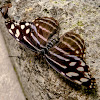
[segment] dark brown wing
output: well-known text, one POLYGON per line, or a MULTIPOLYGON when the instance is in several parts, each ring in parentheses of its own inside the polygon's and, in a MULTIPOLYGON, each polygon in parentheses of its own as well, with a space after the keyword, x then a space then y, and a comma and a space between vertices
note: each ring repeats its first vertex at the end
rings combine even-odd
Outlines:
POLYGON ((69 55, 74 55, 81 58, 84 58, 85 54, 85 49, 84 40, 80 37, 81 36, 72 32, 66 32, 68 33, 64 33, 66 34, 60 38, 59 44, 58 44, 49 50, 52 50, 58 54, 63 53, 65 53, 69 55), (59 52, 60 51, 62 52, 59 52))
POLYGON ((49 17, 43 17, 41 18, 42 17, 35 19, 34 23, 35 23, 37 29, 37 33, 39 34, 35 34, 36 37, 39 41, 42 46, 46 46, 47 41, 55 34, 57 34, 57 32, 59 29, 59 25, 57 21, 58 20, 53 19, 55 18, 49 17))
POLYGON ((81 39, 79 35, 71 32, 70 32, 68 33, 67 33, 63 36, 61 37, 60 42, 53 47, 49 50, 48 54, 45 54, 45 57, 48 63, 57 71, 65 77, 70 80, 76 83, 81 85, 81 84, 91 88, 94 87, 94 79, 92 79, 88 69, 88 67, 84 61, 80 58, 82 54, 83 57, 84 51, 84 43, 82 39, 81 39))
POLYGON ((40 49, 40 43, 39 42, 34 35, 34 33, 37 33, 37 30, 34 24, 35 23, 27 22, 22 22, 18 23, 13 20, 11 20, 6 22, 5 23, 7 28, 10 34, 18 41, 26 46, 34 51, 39 51, 40 49))

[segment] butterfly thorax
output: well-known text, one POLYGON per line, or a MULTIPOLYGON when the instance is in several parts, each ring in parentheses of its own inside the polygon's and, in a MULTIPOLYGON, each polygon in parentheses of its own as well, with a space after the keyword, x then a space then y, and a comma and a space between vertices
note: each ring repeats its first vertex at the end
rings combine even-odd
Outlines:
POLYGON ((41 56, 42 55, 48 54, 49 49, 53 47, 54 45, 55 47, 55 43, 56 45, 59 41, 59 37, 58 34, 53 35, 55 36, 51 36, 53 37, 49 39, 46 45, 46 47, 41 49, 41 51, 39 51, 41 56))
POLYGON ((45 56, 43 55, 48 54, 48 52, 47 48, 43 48, 43 50, 42 48, 40 52, 39 50, 39 55, 45 56))

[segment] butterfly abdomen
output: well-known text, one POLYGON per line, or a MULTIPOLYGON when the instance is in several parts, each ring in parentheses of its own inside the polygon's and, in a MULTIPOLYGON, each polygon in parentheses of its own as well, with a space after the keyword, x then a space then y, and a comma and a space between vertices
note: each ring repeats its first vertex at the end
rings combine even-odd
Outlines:
POLYGON ((58 43, 60 38, 59 39, 59 34, 54 34, 56 35, 53 35, 51 39, 48 40, 46 47, 48 50, 54 46, 54 45, 58 43))

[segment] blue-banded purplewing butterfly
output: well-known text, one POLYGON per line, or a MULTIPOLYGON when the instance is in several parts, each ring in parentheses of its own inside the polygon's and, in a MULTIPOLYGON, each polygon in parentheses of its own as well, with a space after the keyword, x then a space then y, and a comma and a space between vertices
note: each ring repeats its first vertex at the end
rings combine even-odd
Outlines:
POLYGON ((8 8, 11 7, 11 3, 9 3, 0 8, 0 10, 4 18, 6 19, 5 24, 9 32, 16 40, 25 45, 32 50, 37 53, 40 53, 46 60, 50 65, 53 68, 62 75, 66 78, 73 82, 74 82, 80 85, 83 85, 90 88, 94 88, 95 84, 95 79, 91 77, 90 73, 88 69, 89 68, 84 61, 84 54, 85 48, 84 41, 79 35, 72 32, 68 32, 60 38, 59 37, 58 32, 59 34, 59 26, 58 21, 51 17, 41 17, 34 20, 36 21, 32 22, 22 22, 18 23, 14 20, 11 20, 8 15, 8 8))

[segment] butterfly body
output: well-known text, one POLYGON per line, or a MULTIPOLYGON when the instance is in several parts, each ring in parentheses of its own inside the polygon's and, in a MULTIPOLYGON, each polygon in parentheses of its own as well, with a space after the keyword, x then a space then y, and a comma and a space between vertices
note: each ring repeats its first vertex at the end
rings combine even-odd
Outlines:
MULTIPOLYGON (((29 48, 35 52, 36 52, 44 56, 44 57, 51 67, 53 68, 62 75, 71 81, 77 83, 77 84, 86 86, 90 88, 93 88, 95 83, 95 79, 91 77, 89 70, 89 68, 86 64, 84 60, 85 48, 84 41, 78 34, 71 32, 66 32, 63 36, 59 38, 59 25, 58 21, 51 17, 40 17, 31 22, 22 22, 18 23, 13 20, 10 19, 9 21, 5 22, 7 28, 9 32, 15 39, 29 48)), ((3 13, 2 11, 1 13, 3 13)), ((7 15, 7 12, 6 13, 7 15)))

